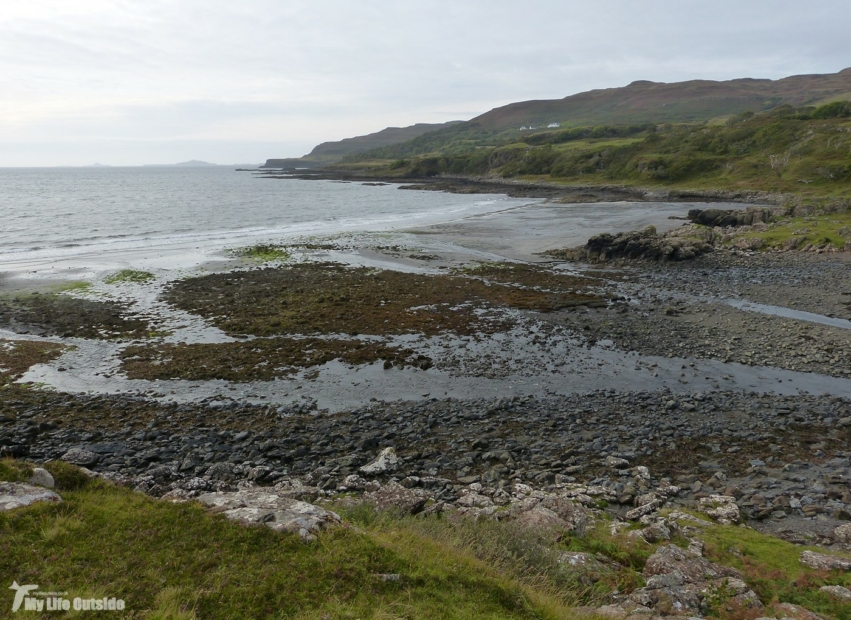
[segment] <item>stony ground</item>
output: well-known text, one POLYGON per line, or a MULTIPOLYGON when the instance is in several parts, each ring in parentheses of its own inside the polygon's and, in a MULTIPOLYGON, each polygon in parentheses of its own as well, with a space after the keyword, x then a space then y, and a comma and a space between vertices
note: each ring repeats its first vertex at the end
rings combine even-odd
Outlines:
POLYGON ((636 350, 644 354, 721 360, 843 377, 851 376, 851 330, 847 329, 742 310, 724 303, 725 299, 741 299, 839 318, 850 319, 851 259, 846 252, 821 256, 789 253, 743 256, 737 252, 719 251, 692 261, 665 265, 645 264, 638 270, 632 265, 610 266, 609 270, 621 273, 620 289, 626 299, 607 307, 560 314, 558 321, 594 340, 611 339, 624 350, 636 350))
POLYGON ((783 397, 714 392, 677 397, 667 393, 631 393, 601 392, 572 396, 470 401, 436 400, 419 403, 376 403, 363 409, 331 415, 241 405, 235 401, 166 406, 128 397, 84 397, 22 391, 3 400, 1 441, 7 453, 40 461, 65 458, 70 449, 80 452, 73 460, 94 470, 147 480, 149 492, 160 495, 201 477, 208 488, 234 488, 239 479, 269 483, 296 476, 333 495, 346 479, 385 448, 393 446, 400 462, 393 476, 414 487, 420 479, 441 479, 438 500, 455 500, 461 488, 478 481, 495 489, 520 481, 546 490, 556 483, 579 482, 603 486, 611 493, 621 513, 631 508, 644 490, 606 464, 607 456, 625 460, 630 467, 646 466, 657 479, 665 478, 682 488, 674 501, 686 506, 715 493, 734 496, 744 514, 752 518, 754 526, 802 541, 822 541, 840 521, 851 518, 850 468, 851 404, 847 399, 807 396, 783 397))
MULTIPOLYGON (((678 390, 608 391, 562 394, 546 391, 523 397, 432 398, 387 402, 381 400, 335 412, 320 410, 309 397, 288 405, 216 396, 176 402, 133 395, 69 394, 12 383, 34 363, 50 363, 64 352, 62 337, 50 342, 6 341, 0 351, 0 454, 41 463, 64 459, 154 496, 182 499, 272 486, 285 496, 332 503, 369 496, 406 511, 490 516, 526 514, 526 499, 566 498, 612 519, 643 520, 647 537, 676 538, 682 521, 657 515, 658 510, 706 508, 736 515, 753 528, 796 543, 846 550, 848 538, 840 527, 851 519, 851 400, 831 395, 754 393, 731 390, 720 377, 712 390, 688 391, 697 373, 693 360, 711 359, 847 378, 851 375, 851 329, 753 312, 728 305, 727 300, 747 300, 843 319, 851 318, 851 273, 848 254, 752 254, 724 250, 676 264, 624 263, 590 266, 462 261, 393 244, 370 248, 372 254, 429 265, 429 270, 407 272, 309 262, 193 277, 166 286, 161 298, 190 317, 218 328, 227 340, 187 344, 160 335, 156 316, 129 315, 123 302, 63 296, 20 297, 0 305, 0 324, 23 333, 111 338, 117 342, 116 373, 154 381, 175 379, 273 382, 309 368, 316 373, 335 358, 355 368, 368 364, 495 379, 570 372, 571 357, 600 342, 619 350, 683 360, 678 390), (485 346, 500 339, 506 343, 501 357, 485 346), (428 338, 446 340, 442 354, 428 338)), ((640 357, 622 362, 651 375, 654 368, 640 357)), ((638 590, 632 604, 664 611, 638 590)))

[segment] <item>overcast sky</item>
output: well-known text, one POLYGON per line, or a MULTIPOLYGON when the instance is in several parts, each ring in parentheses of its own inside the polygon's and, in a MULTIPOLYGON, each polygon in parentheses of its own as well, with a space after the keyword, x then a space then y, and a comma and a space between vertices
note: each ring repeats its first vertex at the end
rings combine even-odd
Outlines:
POLYGON ((306 154, 316 143, 414 123, 467 119, 503 104, 528 99, 557 98, 594 88, 621 86, 638 79, 672 82, 689 79, 778 78, 801 73, 832 73, 851 65, 851 6, 847 0, 735 0, 583 1, 501 0, 312 0, 0 0, 0 166, 167 163, 195 159, 231 164, 306 154))

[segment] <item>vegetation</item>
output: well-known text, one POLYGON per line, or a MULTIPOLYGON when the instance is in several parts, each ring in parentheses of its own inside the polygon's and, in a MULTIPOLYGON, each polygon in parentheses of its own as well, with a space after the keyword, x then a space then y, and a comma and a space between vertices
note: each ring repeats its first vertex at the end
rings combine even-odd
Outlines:
POLYGON ((122 369, 130 379, 171 379, 204 380, 219 379, 237 382, 254 381, 266 381, 295 374, 299 368, 320 366, 336 359, 350 365, 361 365, 383 360, 386 367, 414 366, 425 369, 431 366, 431 360, 408 349, 402 349, 379 342, 352 340, 308 338, 270 338, 223 343, 170 344, 134 345, 121 351, 122 369))
POLYGON ((851 241, 851 213, 833 213, 829 214, 784 218, 770 224, 763 230, 758 229, 740 234, 736 237, 762 239, 763 249, 786 248, 803 248, 809 246, 843 248, 851 241))
POLYGON ((259 263, 288 260, 291 256, 290 252, 284 246, 272 244, 258 244, 258 245, 230 250, 230 255, 237 258, 241 258, 251 260, 259 263))
POLYGON ((58 357, 67 347, 53 343, 32 341, 16 341, 0 340, 0 386, 4 386, 21 377, 31 366, 41 363, 46 363, 58 357))
POLYGON ((506 323, 507 317, 480 313, 482 309, 508 307, 545 312, 568 307, 605 305, 605 299, 587 289, 595 283, 591 279, 553 273, 543 268, 529 267, 512 269, 501 266, 478 270, 476 278, 454 274, 429 275, 363 268, 350 268, 336 264, 303 263, 282 268, 269 268, 236 273, 214 274, 175 282, 166 293, 166 299, 180 309, 204 316, 229 334, 265 336, 284 334, 364 334, 379 335, 417 333, 432 335, 449 331, 460 334, 469 334, 484 330, 491 333, 506 323), (498 284, 482 281, 484 277, 493 278, 498 284), (549 291, 536 288, 546 282, 549 291))
POLYGON ((104 281, 108 284, 113 284, 125 282, 138 283, 143 283, 151 280, 155 278, 154 274, 144 271, 125 269, 107 277, 104 281))
MULTIPOLYGON (((303 543, 295 534, 277 533, 263 526, 242 527, 193 503, 173 504, 89 477, 77 468, 57 461, 44 465, 54 477, 63 503, 42 503, 0 514, 0 571, 21 583, 37 583, 44 590, 68 591, 69 596, 124 598, 129 618, 514 618, 576 618, 575 607, 603 605, 614 589, 625 595, 645 584, 641 570, 655 547, 628 531, 612 534, 604 518, 582 535, 555 536, 549 530, 527 530, 510 521, 449 520, 436 515, 403 517, 365 505, 341 502, 336 509, 349 525, 320 534, 316 543, 303 543), (594 554, 598 560, 579 568, 564 559, 576 551, 594 554)), ((747 528, 706 524, 699 527, 708 560, 739 569, 747 583, 769 607, 762 614, 771 616, 773 603, 794 603, 836 620, 851 619, 851 605, 839 602, 818 589, 823 585, 851 585, 851 575, 841 572, 818 573, 800 564, 801 547, 747 528)), ((6 459, 0 461, 0 481, 24 482, 32 473, 32 464, 6 459)), ((728 617, 720 592, 717 615, 728 617)))
POLYGON ((15 296, 0 297, 0 326, 21 326, 36 327, 44 335, 105 339, 110 338, 138 338, 147 337, 151 331, 150 326, 145 319, 126 315, 126 305, 111 301, 96 301, 78 298, 63 294, 44 294, 34 292, 15 296))
MULTIPOLYGON (((77 469, 58 462, 45 465, 53 473, 64 502, 39 504, 0 514, 0 572, 22 583, 36 583, 46 590, 68 591, 69 596, 124 598, 130 618, 568 618, 571 614, 564 594, 557 594, 481 560, 462 546, 442 541, 438 530, 406 523, 397 528, 374 524, 366 529, 340 528, 321 535, 316 543, 305 544, 295 535, 277 533, 263 526, 244 527, 208 512, 196 504, 172 504, 83 476, 77 469), (383 576, 398 575, 398 581, 383 576)), ((26 477, 26 466, 6 460, 0 464, 0 479, 20 480, 26 477)))
POLYGON ((350 167, 361 161, 373 173, 417 178, 441 175, 493 175, 570 184, 634 184, 643 186, 748 189, 832 197, 847 196, 851 183, 851 103, 838 101, 816 108, 793 108, 785 105, 758 114, 746 112, 720 123, 602 126, 577 127, 520 135, 468 127, 465 134, 454 128, 451 141, 440 142, 440 131, 427 134, 407 143, 359 155, 348 160, 350 167))
POLYGON ((765 603, 791 603, 799 605, 824 616, 845 620, 851 619, 851 605, 838 601, 818 589, 824 585, 851 586, 851 575, 837 571, 819 574, 807 569, 800 562, 802 547, 762 534, 750 529, 732 526, 715 526, 705 529, 703 539, 706 544, 705 554, 711 560, 734 567, 741 571, 747 583, 765 603))

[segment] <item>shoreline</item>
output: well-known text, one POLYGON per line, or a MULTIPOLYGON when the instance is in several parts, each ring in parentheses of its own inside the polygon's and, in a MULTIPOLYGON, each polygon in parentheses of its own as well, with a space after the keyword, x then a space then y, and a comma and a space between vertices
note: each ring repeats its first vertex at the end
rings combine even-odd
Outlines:
POLYGON ((851 320, 851 258, 846 254, 765 254, 720 250, 683 263, 628 262, 593 266, 537 256, 558 238, 570 245, 566 214, 584 210, 583 237, 600 229, 641 227, 651 218, 675 228, 686 205, 571 204, 544 202, 409 231, 344 234, 281 246, 281 258, 263 263, 244 259, 203 270, 163 270, 139 281, 93 281, 89 287, 64 294, 0 299, 0 368, 24 368, 0 377, 3 452, 41 462, 83 454, 85 467, 156 497, 192 499, 202 492, 284 484, 316 487, 316 497, 335 497, 361 467, 392 447, 400 465, 380 483, 406 482, 452 513, 475 487, 493 494, 520 483, 549 494, 574 484, 597 488, 618 520, 640 506, 637 492, 624 493, 621 475, 601 462, 626 462, 633 472, 647 466, 659 489, 675 485, 667 506, 691 508, 712 494, 728 496, 754 528, 799 543, 837 545, 834 529, 851 518, 851 495, 811 490, 825 478, 848 475, 851 437, 851 329, 768 312, 746 302, 851 320), (58 345, 41 358, 14 356, 33 353, 22 341, 58 345), (797 478, 771 482, 793 462, 797 478))
POLYGON ((402 189, 409 189, 455 193, 485 193, 506 194, 511 197, 530 198, 540 198, 571 203, 588 203, 621 201, 642 202, 717 202, 777 206, 797 197, 790 195, 754 190, 698 189, 632 186, 616 184, 564 184, 497 177, 453 176, 444 175, 436 177, 416 178, 373 175, 344 171, 321 171, 312 172, 261 170, 260 178, 297 178, 303 180, 319 180, 370 183, 369 182, 400 184, 402 189))

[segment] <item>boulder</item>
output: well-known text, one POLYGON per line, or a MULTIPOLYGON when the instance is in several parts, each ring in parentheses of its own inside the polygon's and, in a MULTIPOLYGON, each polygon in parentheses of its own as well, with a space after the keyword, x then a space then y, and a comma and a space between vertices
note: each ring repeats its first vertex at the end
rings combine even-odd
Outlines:
POLYGON ((847 543, 851 543, 851 523, 847 523, 836 527, 833 531, 833 536, 837 541, 847 543))
POLYGON ((812 612, 801 606, 789 603, 778 603, 773 606, 776 613, 785 620, 824 620, 821 616, 812 612))
POLYGON ((830 586, 823 586, 819 589, 832 597, 843 602, 851 602, 851 590, 842 586, 834 585, 830 586))
POLYGON ((542 532, 551 532, 568 531, 570 527, 569 523, 560 517, 554 511, 539 505, 531 509, 523 512, 517 517, 516 522, 525 528, 542 532))
POLYGON ((337 514, 309 503, 281 496, 265 488, 254 488, 231 492, 214 492, 199 496, 196 500, 211 508, 214 512, 223 514, 228 518, 246 524, 264 524, 274 530, 296 533, 305 541, 315 540, 315 535, 320 531, 342 523, 341 518, 337 514))
POLYGON ((382 450, 378 457, 370 463, 359 468, 360 473, 366 475, 378 475, 395 471, 398 464, 398 459, 394 448, 389 447, 382 450))
POLYGON ((389 510, 404 514, 415 514, 420 513, 431 496, 425 490, 417 488, 407 488, 395 482, 390 482, 373 491, 363 494, 363 500, 372 504, 379 510, 389 510))
POLYGON ((658 549, 646 562, 644 569, 647 586, 634 591, 629 597, 627 605, 632 605, 634 610, 650 610, 661 615, 701 615, 706 613, 712 604, 721 601, 735 608, 761 608, 762 604, 754 592, 750 590, 737 570, 718 565, 674 545, 668 545, 658 549))
POLYGON ((76 448, 72 448, 64 453, 59 459, 63 461, 72 464, 87 467, 95 464, 100 458, 98 454, 87 450, 76 448))
POLYGON ((664 521, 660 520, 641 530, 640 533, 646 542, 653 544, 665 540, 671 540, 671 532, 664 521))
POLYGON ((698 509, 717 521, 722 524, 731 524, 739 521, 740 515, 738 506, 735 497, 724 495, 717 495, 713 494, 708 497, 700 498, 699 502, 698 509))
POLYGON ((56 502, 62 502, 61 497, 54 492, 44 488, 21 483, 0 482, 0 511, 6 511, 30 505, 34 503, 43 501, 56 502))
POLYGON ((841 570, 846 571, 851 570, 851 559, 808 551, 804 551, 801 555, 800 562, 804 565, 815 570, 841 570))
POLYGON ((48 488, 54 488, 55 484, 55 481, 52 475, 45 469, 36 467, 28 481, 31 484, 48 488))

